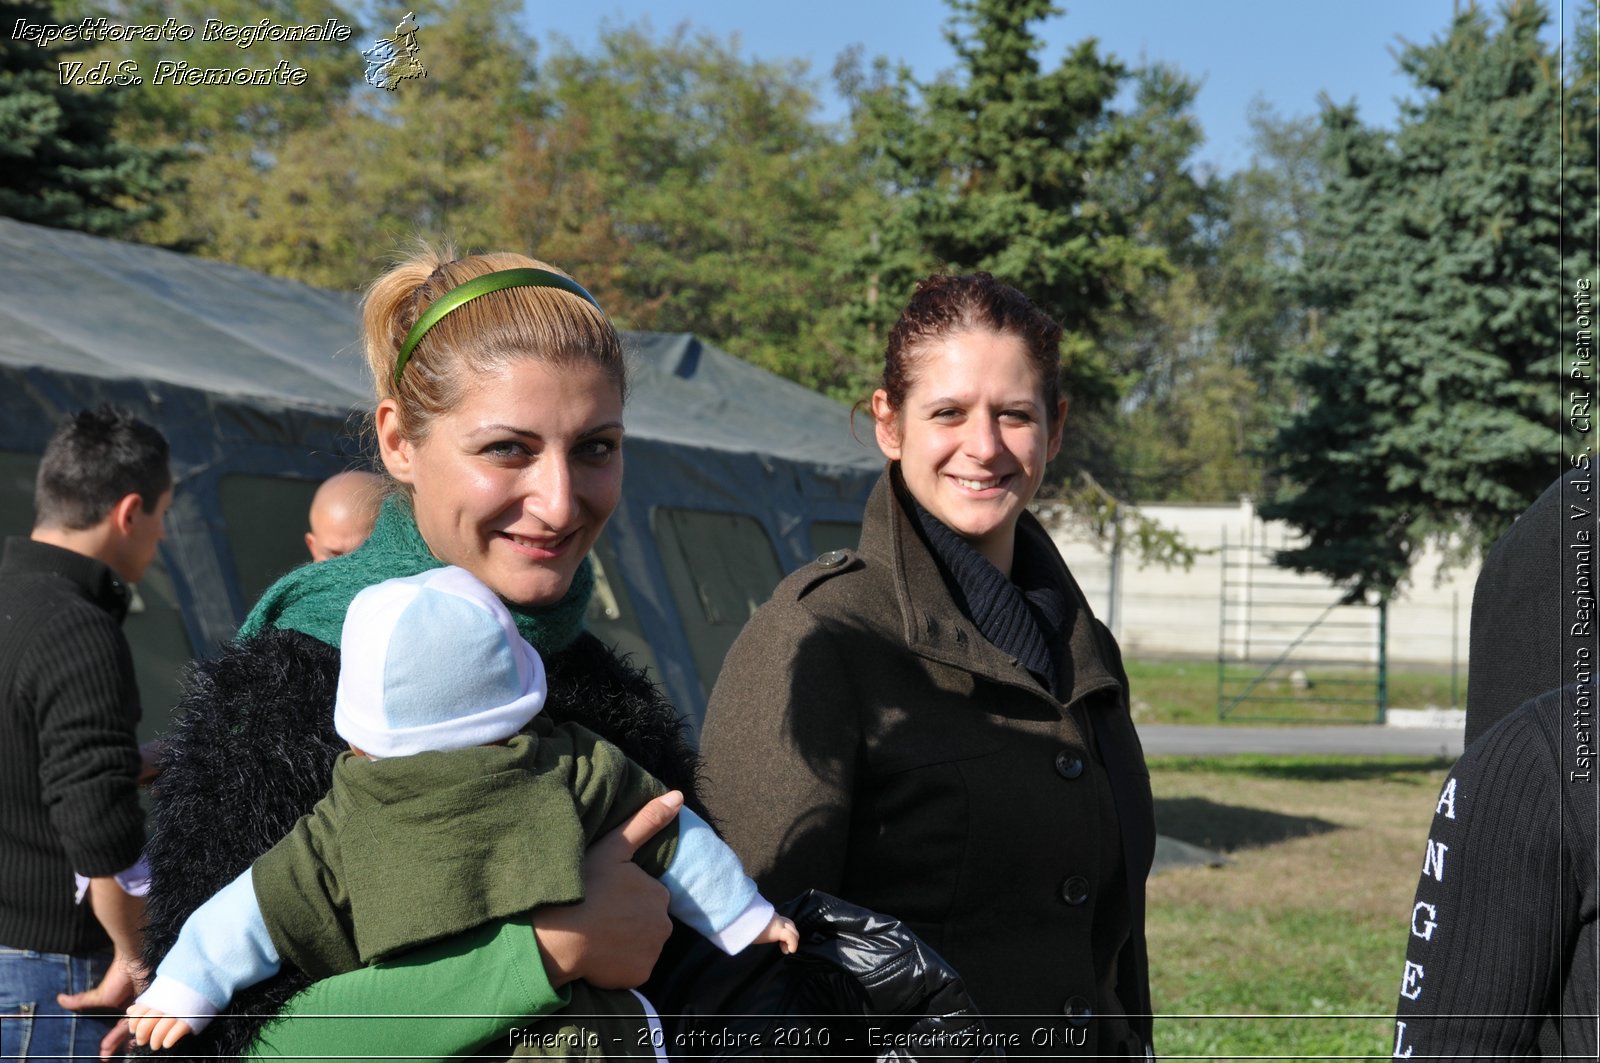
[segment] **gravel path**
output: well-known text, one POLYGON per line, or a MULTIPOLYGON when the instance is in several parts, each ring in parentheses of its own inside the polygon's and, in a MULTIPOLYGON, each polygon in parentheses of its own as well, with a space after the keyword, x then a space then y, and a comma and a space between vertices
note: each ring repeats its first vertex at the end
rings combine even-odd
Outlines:
POLYGON ((1331 726, 1241 726, 1222 724, 1214 726, 1146 725, 1137 728, 1146 755, 1177 754, 1202 755, 1236 753, 1285 754, 1314 753, 1367 755, 1390 754, 1458 757, 1463 750, 1463 733, 1460 729, 1369 725, 1331 726))

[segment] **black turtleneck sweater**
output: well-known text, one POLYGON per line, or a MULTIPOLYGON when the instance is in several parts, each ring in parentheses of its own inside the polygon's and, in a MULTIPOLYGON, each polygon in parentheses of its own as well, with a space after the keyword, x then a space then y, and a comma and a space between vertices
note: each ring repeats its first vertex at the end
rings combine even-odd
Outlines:
POLYGON ((140 707, 130 650, 120 627, 130 602, 126 585, 103 563, 69 550, 21 538, 9 538, 0 565, 0 945, 54 953, 84 954, 105 950, 110 942, 87 905, 75 905, 74 872, 93 877, 117 874, 137 861, 143 842, 143 817, 136 791, 139 756, 136 735, 140 707))
POLYGON ((1528 702, 1474 742, 1457 762, 1437 800, 1410 919, 1407 955, 1402 972, 1392 1053, 1397 1057, 1420 1059, 1596 1058, 1597 957, 1600 953, 1596 919, 1600 896, 1596 849, 1600 780, 1595 771, 1594 686, 1557 689, 1528 702))
POLYGON ((918 527, 940 567, 954 601, 992 644, 1017 659, 1045 688, 1060 696, 1064 695, 1060 638, 1067 614, 1067 601, 1048 570, 1026 552, 1018 552, 1009 577, 973 547, 970 542, 948 527, 907 492, 901 498, 915 516, 918 527))

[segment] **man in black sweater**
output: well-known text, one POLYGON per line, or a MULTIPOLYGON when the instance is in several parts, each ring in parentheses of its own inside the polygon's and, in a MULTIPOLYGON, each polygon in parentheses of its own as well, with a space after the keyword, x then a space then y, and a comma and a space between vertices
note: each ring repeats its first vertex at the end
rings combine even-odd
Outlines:
POLYGON ((144 904, 137 866, 145 835, 135 784, 142 764, 136 738, 140 708, 131 654, 120 626, 130 604, 129 584, 142 578, 160 543, 173 489, 166 441, 158 430, 113 407, 68 416, 53 434, 41 461, 35 493, 35 522, 30 538, 8 538, 0 564, 0 1055, 44 1059, 97 1054, 110 1038, 118 1012, 132 999, 144 904))
POLYGON ((1600 772, 1596 766, 1597 662, 1593 553, 1600 538, 1593 471, 1586 463, 1553 485, 1488 552, 1474 595, 1467 722, 1468 746, 1438 795, 1410 920, 1392 1054, 1403 1059, 1596 1058, 1597 995, 1600 991, 1600 869, 1596 861, 1600 813, 1600 772))

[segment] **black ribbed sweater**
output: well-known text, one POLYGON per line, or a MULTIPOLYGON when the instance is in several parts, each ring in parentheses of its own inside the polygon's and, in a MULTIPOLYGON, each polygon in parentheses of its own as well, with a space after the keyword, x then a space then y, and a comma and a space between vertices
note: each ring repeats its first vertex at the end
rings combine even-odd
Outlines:
POLYGON ((74 871, 89 876, 113 875, 135 864, 143 844, 143 817, 135 788, 139 761, 136 733, 140 709, 130 650, 120 627, 130 599, 125 585, 105 564, 72 551, 22 538, 9 538, 0 565, 0 945, 54 953, 84 954, 104 950, 110 942, 87 906, 74 904, 74 871))
POLYGON ((1393 1052, 1398 1058, 1503 1059, 1537 1055, 1596 1058, 1597 958, 1600 954, 1596 917, 1600 895, 1595 852, 1600 779, 1594 768, 1596 688, 1572 686, 1529 701, 1474 742, 1456 764, 1438 799, 1410 920, 1406 962, 1402 974, 1393 1052))

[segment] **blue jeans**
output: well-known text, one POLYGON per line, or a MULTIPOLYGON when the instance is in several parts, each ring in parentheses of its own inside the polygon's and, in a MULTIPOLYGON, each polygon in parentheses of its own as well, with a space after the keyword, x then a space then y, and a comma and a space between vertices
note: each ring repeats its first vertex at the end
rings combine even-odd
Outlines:
POLYGON ((58 993, 77 993, 97 985, 110 967, 111 953, 82 957, 0 947, 0 1058, 51 1059, 85 1058, 97 1060, 100 1042, 119 1017, 114 1013, 77 1013, 61 1008, 55 999, 58 993))

